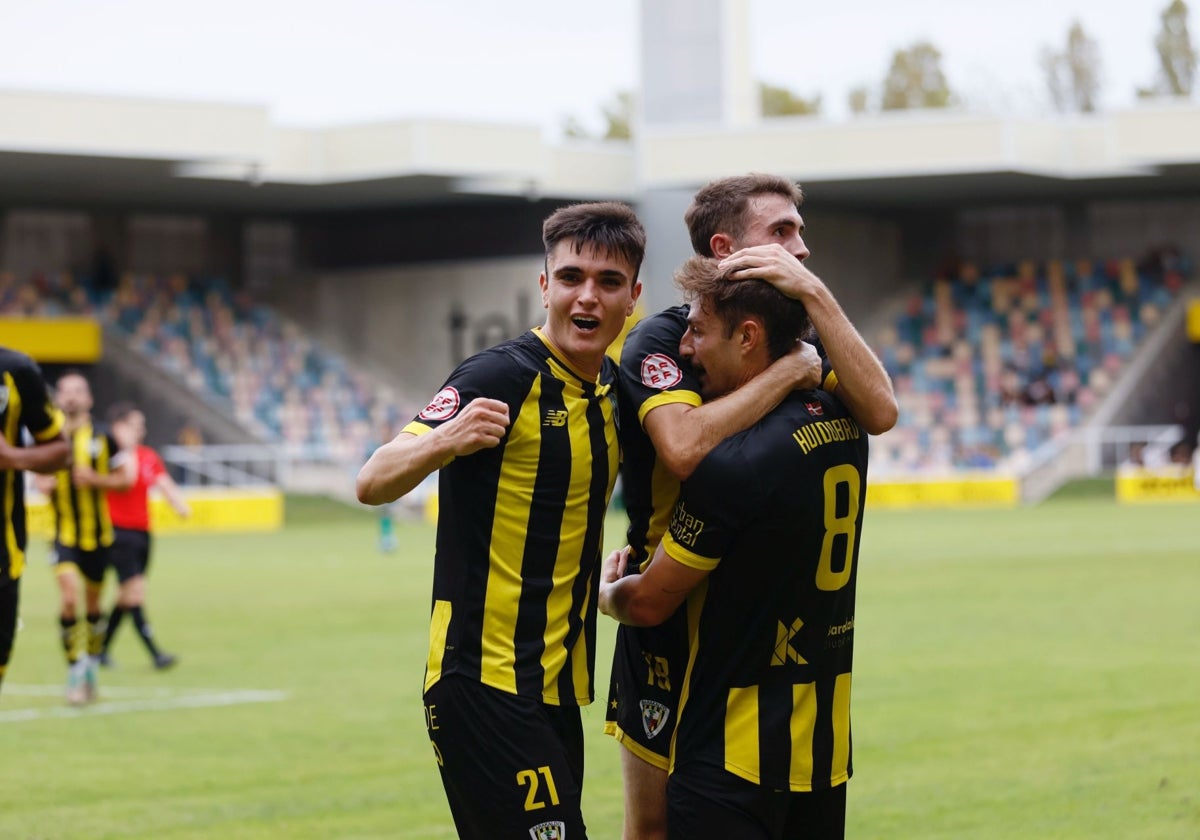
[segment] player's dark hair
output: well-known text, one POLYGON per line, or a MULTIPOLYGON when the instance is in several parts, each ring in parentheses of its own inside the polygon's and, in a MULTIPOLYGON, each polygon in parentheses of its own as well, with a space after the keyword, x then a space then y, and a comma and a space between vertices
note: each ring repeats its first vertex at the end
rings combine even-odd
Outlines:
POLYGON ((118 401, 110 406, 107 412, 107 419, 110 425, 119 422, 126 420, 131 414, 140 410, 134 403, 127 401, 118 401))
POLYGON ((633 266, 635 281, 644 256, 646 241, 646 231, 630 206, 618 202, 600 202, 569 205, 559 209, 546 218, 543 225, 543 238, 547 259, 558 243, 565 240, 573 241, 576 254, 582 253, 585 246, 591 246, 608 255, 621 258, 633 266))
POLYGON ((684 216, 694 251, 701 256, 712 257, 711 240, 714 235, 723 233, 740 240, 745 233, 750 199, 758 195, 775 194, 786 197, 798 210, 804 200, 803 191, 799 185, 784 177, 758 173, 729 177, 710 182, 696 193, 684 216))
POLYGON ((786 355, 809 330, 809 319, 802 303, 786 296, 763 279, 732 280, 718 268, 719 262, 713 258, 694 256, 687 260, 675 274, 675 283, 683 292, 688 301, 700 301, 701 306, 721 320, 729 337, 738 324, 750 317, 762 323, 766 335, 768 352, 772 361, 786 355))

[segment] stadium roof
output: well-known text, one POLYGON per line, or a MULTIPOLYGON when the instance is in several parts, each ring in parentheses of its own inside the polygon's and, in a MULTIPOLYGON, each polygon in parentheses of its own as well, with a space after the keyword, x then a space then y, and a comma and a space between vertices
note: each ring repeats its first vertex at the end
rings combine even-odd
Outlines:
POLYGON ((748 129, 698 125, 643 130, 636 144, 547 140, 537 127, 435 120, 411 120, 313 130, 272 125, 267 109, 256 106, 0 91, 0 192, 9 206, 110 205, 272 213, 336 211, 520 197, 572 199, 617 198, 633 200, 650 188, 691 188, 719 175, 756 170, 789 174, 826 203, 890 209, 1073 197, 1200 193, 1200 107, 1190 103, 1162 102, 1105 114, 1028 120, 939 111, 905 112, 834 123, 810 117, 766 120, 748 129))

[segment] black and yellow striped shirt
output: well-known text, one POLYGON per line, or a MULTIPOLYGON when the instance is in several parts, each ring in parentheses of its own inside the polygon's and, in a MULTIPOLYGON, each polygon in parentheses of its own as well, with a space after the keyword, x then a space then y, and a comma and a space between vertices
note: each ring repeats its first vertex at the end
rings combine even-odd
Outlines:
MULTIPOLYGON (((63 429, 63 416, 50 402, 40 369, 28 355, 0 346, 0 432, 9 446, 22 446, 21 430, 24 426, 38 443, 53 440, 63 429)), ((0 580, 20 578, 24 566, 27 535, 24 495, 24 477, 19 470, 0 470, 0 509, 3 519, 3 536, 0 540, 0 580)))
MULTIPOLYGON (((655 408, 671 404, 701 406, 700 384, 689 363, 681 357, 679 346, 687 328, 688 305, 680 305, 665 309, 640 321, 630 332, 622 348, 619 383, 620 425, 623 458, 621 468, 623 497, 629 520, 627 540, 634 553, 628 568, 631 574, 652 557, 664 533, 679 492, 679 481, 660 460, 643 425, 647 414, 655 408)), ((815 345, 822 360, 822 389, 833 392, 837 381, 818 337, 808 339, 815 345)))
POLYGON ((661 546, 673 560, 712 573, 688 598, 689 659, 672 752, 674 770, 695 763, 723 769, 753 783, 781 790, 822 790, 842 783, 852 775, 850 695, 859 542, 866 490, 867 438, 837 399, 823 391, 795 392, 756 426, 721 443, 684 484, 661 546))
MULTIPOLYGON (((104 489, 76 487, 72 481, 70 468, 55 473, 56 484, 52 497, 52 502, 56 516, 56 542, 61 546, 89 551, 112 545, 114 533, 107 502, 107 493, 104 489)), ((73 466, 85 466, 102 475, 109 474, 115 465, 113 460, 119 450, 111 434, 87 421, 70 436, 73 466)))
POLYGON ((622 451, 622 493, 629 521, 627 540, 634 552, 629 567, 631 573, 651 558, 666 529, 666 525, 679 493, 680 482, 657 457, 654 447, 642 424, 646 415, 654 408, 670 404, 701 405, 700 386, 690 366, 681 360, 678 346, 687 326, 688 306, 675 306, 644 319, 632 329, 622 349, 619 385, 620 424, 622 451))
POLYGON ((500 445, 451 461, 439 474, 439 511, 426 691, 444 675, 460 674, 498 689, 556 705, 582 705, 592 702, 598 580, 605 512, 616 477, 619 458, 615 412, 615 366, 607 357, 596 381, 587 380, 556 355, 538 329, 479 353, 461 364, 429 406, 404 431, 421 434, 452 418, 475 398, 487 397, 507 402, 511 424, 500 445))

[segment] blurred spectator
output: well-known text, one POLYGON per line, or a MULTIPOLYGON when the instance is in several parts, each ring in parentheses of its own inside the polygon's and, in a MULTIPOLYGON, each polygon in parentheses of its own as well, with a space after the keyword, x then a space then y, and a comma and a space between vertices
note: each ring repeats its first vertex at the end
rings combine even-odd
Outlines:
POLYGON ((1174 465, 1190 465, 1192 461, 1192 446, 1186 438, 1178 441, 1168 449, 1167 458, 1168 463, 1174 465))
POLYGON ((202 446, 204 443, 204 438, 202 433, 198 426, 189 421, 184 424, 179 430, 177 436, 177 444, 182 446, 193 447, 202 446))
POLYGON ((1142 468, 1146 466, 1145 459, 1145 454, 1146 444, 1143 442, 1134 442, 1130 444, 1128 454, 1122 465, 1127 467, 1142 468))

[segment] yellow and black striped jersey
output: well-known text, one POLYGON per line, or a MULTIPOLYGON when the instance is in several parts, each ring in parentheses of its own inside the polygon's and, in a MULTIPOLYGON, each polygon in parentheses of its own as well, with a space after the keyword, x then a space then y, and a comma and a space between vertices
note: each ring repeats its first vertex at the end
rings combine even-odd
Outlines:
MULTIPOLYGON (((70 468, 55 473, 56 485, 51 499, 56 517, 56 542, 62 546, 91 551, 112 545, 114 533, 108 509, 107 493, 104 489, 76 487, 72 481, 70 468)), ((109 432, 92 424, 90 420, 71 433, 72 465, 89 467, 99 474, 109 474, 116 465, 114 461, 118 454, 117 444, 109 432)))
MULTIPOLYGON (((39 367, 28 355, 0 346, 0 432, 8 446, 22 446, 21 429, 25 428, 38 443, 52 440, 62 432, 63 416, 51 402, 39 367)), ((0 541, 0 579, 18 579, 23 571, 27 536, 24 497, 24 476, 18 470, 0 470, 0 513, 3 517, 3 535, 0 541)))
MULTIPOLYGON (((631 330, 622 348, 619 384, 622 492, 629 520, 627 540, 634 552, 629 567, 631 574, 652 557, 664 533, 679 492, 679 482, 657 457, 654 447, 643 426, 647 414, 655 408, 668 404, 701 405, 700 384, 689 363, 680 356, 679 346, 687 327, 688 305, 668 308, 642 320, 631 330)), ((815 344, 822 359, 822 388, 832 392, 837 382, 818 338, 808 339, 815 344)))
POLYGON ((419 435, 450 419, 475 398, 488 397, 508 403, 510 426, 500 445, 452 460, 439 471, 439 505, 430 640, 425 689, 449 673, 465 676, 501 690, 558 705, 583 705, 592 701, 599 563, 605 514, 619 464, 615 408, 615 364, 606 358, 599 378, 589 381, 556 355, 538 328, 480 353, 460 364, 430 404, 404 430, 419 435))
POLYGON ((695 762, 724 769, 755 784, 781 790, 822 790, 842 783, 851 776, 850 691, 859 542, 866 489, 868 439, 835 396, 816 390, 796 392, 755 426, 720 443, 684 484, 661 545, 676 562, 712 572, 688 597, 689 659, 672 752, 674 768, 695 762))
POLYGON ((620 415, 622 493, 629 521, 626 540, 633 550, 629 568, 631 573, 652 556, 662 536, 679 491, 679 481, 658 459, 652 443, 641 423, 652 409, 668 404, 701 405, 700 386, 690 366, 681 359, 678 346, 687 326, 688 306, 675 306, 641 320, 630 332, 622 348, 618 387, 620 415))

